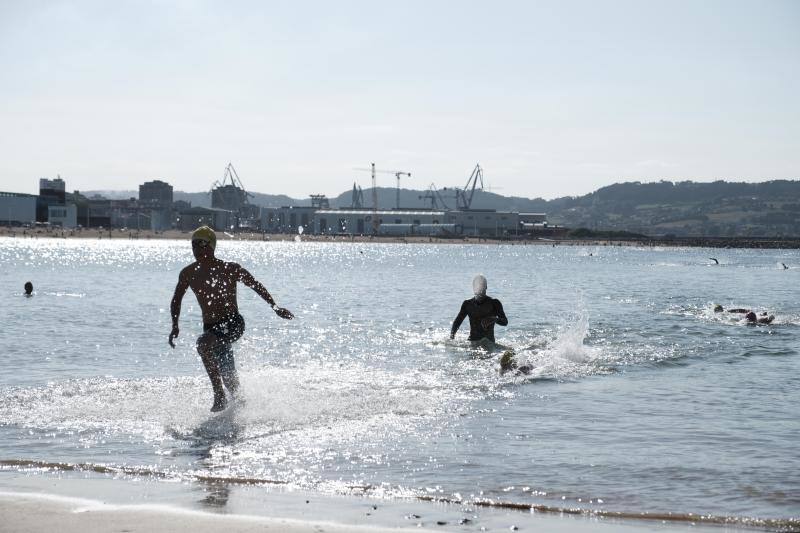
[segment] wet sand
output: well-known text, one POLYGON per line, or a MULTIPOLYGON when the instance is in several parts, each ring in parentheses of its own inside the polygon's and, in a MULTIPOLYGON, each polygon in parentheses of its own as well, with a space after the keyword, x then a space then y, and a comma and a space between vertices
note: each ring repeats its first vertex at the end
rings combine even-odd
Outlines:
POLYGON ((546 531, 554 533, 681 532, 709 533, 720 530, 718 526, 686 521, 619 519, 582 514, 578 515, 483 507, 467 503, 461 504, 423 501, 411 498, 381 498, 330 495, 257 485, 243 486, 195 483, 184 483, 90 475, 31 473, 0 471, 0 531, 86 533, 114 531, 167 533, 279 531, 291 533, 321 533, 413 531, 546 531))
POLYGON ((48 495, 15 494, 0 494, 0 519, 3 531, 24 532, 36 532, 57 531, 63 533, 103 532, 110 531, 160 533, 179 532, 194 533, 200 531, 205 533, 256 532, 268 531, 298 533, 391 531, 395 529, 335 524, 331 523, 269 518, 256 516, 216 514, 206 512, 188 511, 166 506, 148 505, 133 505, 117 506, 89 500, 81 500, 48 495))

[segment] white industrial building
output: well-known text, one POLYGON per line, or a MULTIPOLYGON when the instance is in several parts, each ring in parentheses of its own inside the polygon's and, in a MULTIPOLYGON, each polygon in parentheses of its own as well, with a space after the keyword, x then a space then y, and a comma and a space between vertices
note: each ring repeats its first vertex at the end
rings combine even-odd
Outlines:
POLYGON ((297 233, 299 227, 303 227, 304 232, 313 232, 311 226, 314 214, 318 209, 317 207, 307 206, 285 206, 281 207, 261 207, 261 230, 266 232, 275 233, 297 233))
POLYGON ((11 226, 19 226, 27 224, 33 225, 36 221, 37 195, 24 194, 20 193, 0 192, 0 224, 11 226))
POLYGON ((74 228, 78 226, 77 217, 77 206, 74 204, 68 204, 64 205, 48 205, 48 221, 51 226, 60 226, 63 228, 74 228))
POLYGON ((467 210, 448 211, 446 223, 458 225, 461 235, 489 237, 499 237, 516 235, 519 229, 519 213, 503 211, 471 209, 467 210))
POLYGON ((448 227, 450 233, 455 233, 456 227, 446 226, 445 211, 419 210, 388 210, 374 211, 367 209, 322 209, 315 212, 313 216, 312 232, 318 234, 347 234, 352 235, 371 234, 409 235, 413 234, 438 235, 448 227), (443 226, 436 229, 432 226, 443 226))

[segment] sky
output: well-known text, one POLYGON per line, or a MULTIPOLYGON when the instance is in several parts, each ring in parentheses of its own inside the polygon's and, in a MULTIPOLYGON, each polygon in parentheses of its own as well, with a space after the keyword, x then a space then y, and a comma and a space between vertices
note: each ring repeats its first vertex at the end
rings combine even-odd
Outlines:
MULTIPOLYGON (((483 167, 486 188, 503 195, 548 198, 587 194, 600 187, 621 181, 758 181, 800 178, 800 0, 610 1, 322 1, 54 1, 0 0, 0 191, 38 193, 38 178, 62 176, 69 190, 137 189, 145 181, 160 179, 188 192, 209 190, 231 161, 247 190, 303 198, 311 194, 336 195, 358 185, 370 187, 369 163, 384 171, 411 172, 400 181, 403 188, 463 186, 477 162, 483 167)), ((394 187, 395 176, 379 172, 377 186, 394 187)))

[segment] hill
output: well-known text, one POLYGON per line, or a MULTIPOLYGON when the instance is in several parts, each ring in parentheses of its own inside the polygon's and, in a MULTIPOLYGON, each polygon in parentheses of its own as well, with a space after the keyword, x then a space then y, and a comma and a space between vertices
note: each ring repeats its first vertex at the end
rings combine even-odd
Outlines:
MULTIPOLYGON (((547 213, 549 224, 577 228, 588 228, 593 230, 634 232, 654 236, 662 235, 719 237, 800 237, 800 180, 775 180, 759 183, 715 181, 710 183, 686 181, 679 182, 663 181, 652 183, 631 182, 614 184, 580 197, 565 197, 549 200, 499 195, 488 191, 476 190, 472 202, 472 208, 547 213)), ((252 193, 251 203, 266 207, 310 205, 310 198, 295 199, 288 196, 252 193)), ((431 201, 425 198, 426 191, 401 188, 400 207, 416 208, 431 207, 431 201)), ((208 192, 191 193, 176 191, 173 198, 190 202, 195 206, 211 206, 208 192)), ((396 188, 378 188, 378 205, 382 210, 396 206, 396 188)), ((352 191, 347 191, 329 199, 331 207, 345 208, 352 205, 352 191)), ((137 196, 136 191, 84 191, 88 196, 98 193, 108 198, 128 198, 137 196)), ((455 208, 455 196, 452 190, 443 190, 439 192, 446 207, 455 208)), ((371 188, 363 191, 365 204, 371 206, 371 188)))

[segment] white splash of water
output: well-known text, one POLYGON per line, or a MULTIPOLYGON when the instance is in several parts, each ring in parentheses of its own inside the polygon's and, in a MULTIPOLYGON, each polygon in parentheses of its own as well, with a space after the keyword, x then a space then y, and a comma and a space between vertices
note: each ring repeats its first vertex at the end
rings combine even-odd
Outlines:
POLYGON ((549 352, 552 356, 578 363, 586 363, 592 361, 597 357, 599 350, 584 344, 584 340, 588 337, 589 333, 588 319, 584 312, 576 322, 572 324, 559 334, 555 340, 545 352, 549 352))

